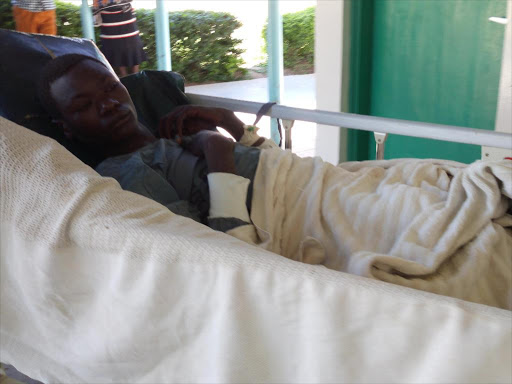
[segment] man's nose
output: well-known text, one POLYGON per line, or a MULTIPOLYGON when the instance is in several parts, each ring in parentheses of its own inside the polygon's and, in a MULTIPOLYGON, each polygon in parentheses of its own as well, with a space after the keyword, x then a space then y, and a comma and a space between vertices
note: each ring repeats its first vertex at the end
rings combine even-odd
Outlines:
POLYGON ((116 100, 108 97, 106 97, 101 100, 100 99, 99 106, 100 112, 102 115, 107 114, 115 110, 119 107, 120 103, 116 100))

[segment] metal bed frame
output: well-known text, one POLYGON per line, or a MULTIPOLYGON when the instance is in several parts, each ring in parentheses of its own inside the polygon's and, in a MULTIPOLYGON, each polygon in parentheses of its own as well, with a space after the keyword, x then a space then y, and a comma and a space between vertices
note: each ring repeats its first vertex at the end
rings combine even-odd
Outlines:
MULTIPOLYGON (((284 137, 285 149, 292 149, 291 131, 295 120, 306 121, 320 124, 373 132, 376 142, 377 159, 383 159, 385 142, 389 134, 394 134, 469 144, 499 148, 512 149, 512 134, 464 127, 411 121, 362 115, 338 112, 333 112, 318 110, 311 110, 280 105, 273 105, 264 115, 276 118, 282 119, 284 128, 284 137)), ((200 105, 222 107, 233 111, 256 114, 265 103, 247 101, 187 93, 192 103, 200 105)))

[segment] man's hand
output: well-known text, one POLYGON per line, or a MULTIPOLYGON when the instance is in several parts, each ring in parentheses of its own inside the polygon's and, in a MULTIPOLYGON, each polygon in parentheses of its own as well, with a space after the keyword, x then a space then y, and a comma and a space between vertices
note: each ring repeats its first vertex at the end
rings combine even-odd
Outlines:
POLYGON ((224 128, 229 133, 238 141, 244 134, 243 123, 235 116, 233 112, 222 108, 215 108, 192 105, 184 105, 176 108, 170 113, 162 118, 159 123, 159 134, 161 138, 174 139, 180 142, 182 137, 192 135, 205 130, 214 131, 217 126, 224 128))
POLYGON ((205 157, 207 164, 209 173, 219 172, 236 174, 235 169, 234 157, 233 153, 234 147, 234 142, 230 139, 217 132, 207 131, 200 131, 189 139, 182 142, 182 146, 193 154, 199 157, 205 157))

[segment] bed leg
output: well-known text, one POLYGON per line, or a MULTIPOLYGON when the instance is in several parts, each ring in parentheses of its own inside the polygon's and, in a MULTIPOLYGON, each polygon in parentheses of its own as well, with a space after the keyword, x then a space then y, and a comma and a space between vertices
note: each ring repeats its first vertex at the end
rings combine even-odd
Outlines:
POLYGON ((287 120, 283 119, 282 122, 283 122, 285 139, 285 149, 289 149, 291 152, 292 148, 292 143, 291 130, 294 124, 294 120, 287 120))
POLYGON ((385 142, 388 136, 388 134, 386 133, 374 132, 374 135, 376 143, 376 159, 379 160, 383 160, 384 158, 385 142))

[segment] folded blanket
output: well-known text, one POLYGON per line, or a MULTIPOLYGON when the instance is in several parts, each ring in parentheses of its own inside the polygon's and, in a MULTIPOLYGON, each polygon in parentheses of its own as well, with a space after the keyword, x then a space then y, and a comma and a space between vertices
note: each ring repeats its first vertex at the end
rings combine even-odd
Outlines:
POLYGON ((300 158, 289 152, 278 150, 267 150, 262 152, 255 180, 251 217, 257 230, 256 243, 269 250, 294 260, 321 263, 330 268, 436 293, 503 308, 512 308, 512 217, 510 213, 512 190, 512 161, 492 162, 477 162, 468 166, 450 161, 409 159, 342 164, 336 167, 317 158, 300 158))
POLYGON ((147 198, 122 190, 116 180, 100 177, 57 143, 0 118, 0 361, 39 381, 54 383, 221 383, 272 382, 278 383, 435 382, 510 382, 512 351, 511 312, 388 284, 297 262, 257 248, 173 213, 147 198))

